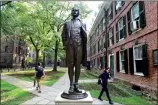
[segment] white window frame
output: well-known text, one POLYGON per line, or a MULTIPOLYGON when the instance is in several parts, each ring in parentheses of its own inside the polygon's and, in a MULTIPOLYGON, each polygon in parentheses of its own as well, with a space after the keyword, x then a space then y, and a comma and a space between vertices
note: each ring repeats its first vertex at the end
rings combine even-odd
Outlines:
MULTIPOLYGON (((134 68, 134 75, 144 76, 143 72, 141 73, 136 71, 136 61, 135 60, 144 60, 142 59, 136 59, 136 58, 135 54, 136 56, 135 52, 135 48, 140 47, 144 46, 142 45, 144 44, 141 44, 133 46, 133 57, 134 59, 133 58, 134 68)), ((142 53, 143 55, 143 52, 142 53)), ((143 57, 142 56, 142 58, 143 58, 143 57)))
POLYGON ((125 61, 125 54, 124 56, 124 60, 121 60, 121 53, 123 52, 123 54, 125 50, 121 50, 119 53, 119 57, 120 59, 119 59, 120 71, 121 73, 125 73, 125 66, 124 64, 124 69, 122 69, 122 61, 125 61))
POLYGON ((123 18, 122 16, 119 20, 117 25, 118 25, 119 38, 119 41, 124 40, 124 37, 120 39, 120 31, 123 30, 124 26, 123 23, 123 18), (122 27, 120 27, 120 22, 121 24, 120 20, 121 22, 122 20, 122 27))

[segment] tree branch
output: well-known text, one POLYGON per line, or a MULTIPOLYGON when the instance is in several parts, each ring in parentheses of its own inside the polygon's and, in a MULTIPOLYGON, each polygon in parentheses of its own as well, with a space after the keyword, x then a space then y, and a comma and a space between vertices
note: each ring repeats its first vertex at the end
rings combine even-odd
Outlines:
POLYGON ((35 48, 36 50, 37 48, 37 44, 36 46, 31 36, 29 36, 30 40, 35 48))
POLYGON ((1 3, 0 2, 0 7, 10 3, 13 1, 0 1, 1 3))

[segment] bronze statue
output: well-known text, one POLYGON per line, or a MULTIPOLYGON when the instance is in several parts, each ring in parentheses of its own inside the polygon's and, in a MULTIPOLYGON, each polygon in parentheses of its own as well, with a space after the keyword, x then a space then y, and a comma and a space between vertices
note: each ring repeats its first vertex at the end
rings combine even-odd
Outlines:
POLYGON ((68 72, 70 83, 69 93, 75 92, 78 93, 82 93, 82 92, 79 88, 78 82, 80 74, 80 65, 82 64, 84 66, 86 65, 87 53, 87 38, 86 29, 86 25, 82 23, 78 16, 79 16, 79 10, 76 6, 72 8, 71 15, 72 15, 72 19, 64 24, 62 35, 62 40, 64 48, 66 51, 66 63, 68 67, 68 72), (73 78, 75 75, 75 81, 73 78), (74 69, 75 66, 75 71, 74 69))

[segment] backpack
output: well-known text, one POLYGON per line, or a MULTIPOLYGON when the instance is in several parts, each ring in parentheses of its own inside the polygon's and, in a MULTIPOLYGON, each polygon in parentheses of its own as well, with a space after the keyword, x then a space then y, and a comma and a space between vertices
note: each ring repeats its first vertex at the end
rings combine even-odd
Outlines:
POLYGON ((37 73, 36 71, 36 77, 42 77, 43 75, 43 68, 41 67, 37 67, 36 69, 37 73))
POLYGON ((102 79, 98 78, 98 82, 96 82, 100 85, 101 84, 101 80, 102 79))

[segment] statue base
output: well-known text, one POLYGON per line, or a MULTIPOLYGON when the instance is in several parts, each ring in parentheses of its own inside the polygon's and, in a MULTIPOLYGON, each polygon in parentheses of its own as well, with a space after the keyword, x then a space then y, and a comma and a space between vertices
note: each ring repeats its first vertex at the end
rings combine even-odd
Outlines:
POLYGON ((83 90, 82 89, 82 93, 79 93, 75 92, 69 93, 68 91, 64 91, 61 95, 62 98, 74 100, 83 99, 87 97, 89 95, 83 90))
POLYGON ((68 95, 68 93, 66 92, 60 92, 58 96, 56 97, 55 101, 55 105, 92 105, 93 99, 90 94, 89 92, 82 91, 82 93, 69 93, 72 95, 68 95), (73 98, 72 97, 74 97, 72 96, 77 97, 75 98, 73 98), (75 94, 79 94, 76 96, 75 95, 75 94), (68 97, 70 98, 68 100, 68 97), (65 97, 66 97, 67 97, 66 99, 65 97), (82 100, 81 98, 82 96, 82 100), (76 98, 78 98, 77 100, 76 98), (84 97, 86 98, 83 98, 84 97), (72 98, 71 100, 70 97, 71 99, 72 98))

